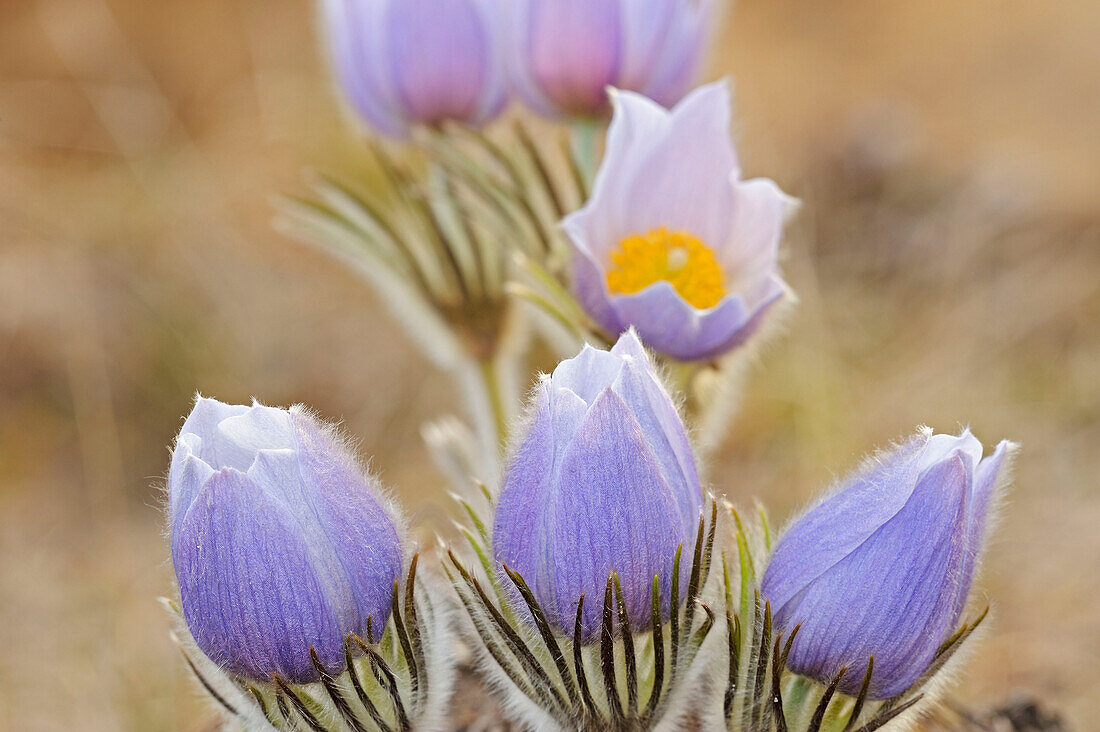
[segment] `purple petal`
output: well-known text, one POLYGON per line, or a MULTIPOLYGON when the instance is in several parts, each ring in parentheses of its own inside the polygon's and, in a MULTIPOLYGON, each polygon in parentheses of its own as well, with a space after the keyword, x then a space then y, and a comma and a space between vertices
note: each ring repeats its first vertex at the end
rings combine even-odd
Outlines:
MULTIPOLYGON (((618 314, 612 306, 606 282, 606 276, 602 266, 597 264, 585 248, 577 244, 573 259, 573 291, 579 303, 604 331, 614 337, 625 331, 627 326, 620 319, 618 314)), ((578 241, 574 238, 574 245, 578 241)))
POLYGON ((1000 441, 992 455, 980 461, 975 470, 969 515, 967 549, 961 574, 962 580, 954 612, 956 621, 960 618, 966 605, 973 580, 978 558, 985 544, 987 520, 990 512, 993 496, 1013 456, 1014 444, 1008 441, 1000 441))
POLYGON ((646 84, 635 88, 664 106, 671 106, 678 102, 690 88, 698 75, 706 46, 707 35, 711 28, 715 3, 711 0, 687 0, 680 3, 681 7, 675 19, 665 30, 665 41, 646 84))
POLYGON ((386 42, 391 54, 390 70, 393 75, 394 87, 410 119, 429 123, 450 119, 468 120, 476 115, 484 86, 489 76, 493 42, 483 21, 484 17, 471 0, 402 0, 388 3, 385 24, 388 36, 386 42))
MULTIPOLYGON (((549 388, 544 384, 540 389, 534 417, 519 448, 511 458, 497 503, 493 529, 493 550, 496 560, 520 573, 532 588, 536 586, 541 564, 541 542, 543 513, 548 503, 555 455, 554 434, 550 409, 549 388)), ((546 600, 547 596, 540 593, 539 597, 549 611, 555 610, 546 600)), ((502 585, 510 588, 511 584, 506 577, 501 579, 502 585)), ((562 628, 561 619, 555 617, 555 622, 562 628)))
POLYGON ((193 433, 180 435, 174 450, 168 478, 169 492, 169 522, 172 529, 173 551, 179 525, 195 498, 215 471, 210 465, 200 459, 197 454, 201 445, 201 439, 193 433))
POLYGON ((384 628, 390 614, 392 587, 404 576, 400 534, 393 518, 378 498, 380 488, 359 467, 327 431, 320 429, 314 421, 299 413, 293 413, 293 420, 298 441, 298 468, 302 478, 303 504, 310 508, 336 558, 336 563, 328 566, 343 568, 344 584, 332 583, 342 593, 329 595, 334 608, 343 608, 348 622, 340 627, 355 628, 361 633, 366 630, 368 618, 372 618, 374 629, 384 628))
POLYGON ((754 305, 747 303, 746 298, 739 294, 728 295, 716 306, 707 310, 696 309, 684 300, 668 281, 659 281, 637 293, 609 297, 609 303, 621 322, 634 326, 645 343, 656 350, 683 360, 698 360, 712 357, 739 345, 758 329, 767 310, 784 295, 785 290, 779 278, 769 278, 760 284, 762 294, 754 305))
POLYGON ((670 42, 669 28, 674 26, 682 10, 683 0, 658 0, 654 2, 637 2, 630 0, 622 3, 623 41, 621 66, 615 85, 621 89, 641 91, 650 83, 656 69, 670 42))
POLYGON ((519 29, 524 57, 530 66, 530 77, 541 92, 559 111, 572 114, 590 115, 598 113, 607 106, 605 88, 614 82, 619 70, 621 37, 619 0, 528 0, 526 25, 519 29))
POLYGON ((1015 444, 1003 439, 997 446, 992 455, 980 461, 975 471, 974 490, 971 511, 971 519, 974 523, 972 534, 981 542, 984 538, 984 523, 988 516, 993 496, 997 487, 1002 472, 1007 470, 1015 450, 1015 444))
POLYGON ((270 679, 275 672, 294 682, 308 682, 318 678, 308 651, 315 647, 325 668, 336 672, 343 668, 343 643, 322 578, 317 575, 310 551, 299 535, 297 521, 284 506, 238 471, 228 469, 218 472, 206 484, 182 522, 175 562, 185 618, 201 650, 218 664, 235 673, 256 679, 270 679))
POLYGON ((591 640, 598 632, 605 584, 612 569, 619 574, 630 619, 634 627, 644 627, 650 622, 652 580, 659 575, 662 588, 669 588, 673 558, 678 544, 690 544, 676 497, 660 472, 658 463, 624 400, 608 388, 595 401, 563 459, 559 487, 550 498, 544 531, 548 542, 541 554, 548 571, 539 576, 540 585, 551 584, 558 620, 568 629, 581 594, 585 596, 583 627, 586 640, 591 640))
POLYGON ((381 36, 383 3, 372 0, 365 2, 358 0, 325 0, 324 9, 335 69, 349 100, 363 118, 382 133, 396 137, 405 137, 408 133, 407 125, 400 113, 395 92, 386 80, 388 67, 382 54, 383 42, 381 36))
POLYGON ((490 36, 488 68, 481 88, 479 104, 473 116, 466 120, 471 123, 479 125, 487 123, 498 116, 504 109, 509 99, 509 83, 506 59, 509 30, 507 8, 511 0, 470 0, 479 14, 483 29, 490 36))
POLYGON ((829 678, 843 666, 851 665, 840 687, 848 695, 857 692, 871 654, 876 663, 869 694, 874 699, 888 698, 907 689, 925 669, 954 624, 953 606, 958 586, 958 575, 965 552, 967 505, 973 467, 967 454, 959 452, 927 471, 901 510, 859 545, 775 613, 777 627, 787 628, 802 623, 789 660, 792 671, 817 678, 829 678))
POLYGON ((517 96, 529 107, 538 114, 548 117, 554 117, 559 114, 551 102, 539 87, 530 64, 530 46, 532 7, 529 2, 513 0, 507 3, 507 18, 508 26, 505 34, 507 67, 509 85, 517 96))
MULTIPOLYGON (((685 532, 689 533, 696 529, 703 504, 693 453, 680 417, 669 395, 654 377, 647 361, 626 363, 612 388, 623 400, 636 420, 642 433, 648 437, 648 443, 660 467, 661 473, 670 487, 680 507, 685 532)), ((623 336, 620 343, 629 337, 629 333, 623 336)))
POLYGON ((877 456, 860 471, 840 485, 837 490, 796 521, 782 536, 771 557, 762 582, 762 591, 777 611, 787 605, 814 580, 862 545, 881 526, 897 514, 910 498, 918 476, 920 455, 930 439, 930 433, 922 432, 888 453, 877 456))

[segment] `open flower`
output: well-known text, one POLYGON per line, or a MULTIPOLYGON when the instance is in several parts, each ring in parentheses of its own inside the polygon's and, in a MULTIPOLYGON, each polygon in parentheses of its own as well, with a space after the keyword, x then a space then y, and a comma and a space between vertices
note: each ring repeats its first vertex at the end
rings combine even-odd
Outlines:
POLYGON ((614 114, 608 134, 606 154, 597 174, 592 196, 583 208, 567 217, 562 223, 574 247, 574 286, 577 297, 592 317, 608 332, 616 335, 632 325, 646 346, 682 360, 707 359, 740 345, 757 330, 769 309, 787 290, 777 270, 777 252, 790 201, 770 179, 740 180, 740 167, 730 138, 731 102, 727 84, 717 83, 698 88, 670 111, 637 94, 613 91, 614 114))
POLYGON ((337 673, 345 668, 344 641, 349 632, 367 636, 368 624, 379 636, 389 617, 394 583, 402 576, 403 556, 397 521, 385 504, 375 480, 364 472, 334 433, 297 407, 287 410, 259 406, 233 406, 200 397, 184 425, 174 449, 169 476, 169 514, 173 560, 180 589, 184 617, 199 648, 216 663, 236 675, 269 681, 275 673, 292 682, 308 682, 319 678, 309 650, 314 649, 326 671, 337 673))
POLYGON ((907 690, 928 666, 940 645, 955 628, 966 605, 975 568, 984 541, 990 508, 1014 447, 1002 441, 990 457, 983 459, 983 446, 968 430, 956 437, 923 430, 912 439, 871 463, 799 520, 781 537, 765 573, 761 589, 772 605, 777 630, 790 631, 796 623, 801 625, 788 660, 793 671, 827 682, 848 665, 840 689, 851 695, 859 689, 870 656, 874 656, 870 698, 884 699, 907 690))
POLYGON ((449 119, 476 125, 484 124, 501 112, 507 98, 507 82, 502 57, 504 49, 504 8, 501 0, 325 0, 325 18, 337 75, 351 103, 370 125, 387 135, 403 137, 414 124, 434 125, 449 119))
POLYGON ((674 404, 655 374, 647 355, 633 332, 626 332, 609 353, 586 346, 577 357, 561 362, 550 376, 543 377, 534 400, 533 418, 507 468, 497 507, 493 531, 493 550, 497 560, 524 577, 552 623, 562 632, 572 635, 579 598, 585 597, 582 626, 586 643, 598 637, 602 599, 610 572, 616 572, 621 581, 627 613, 633 627, 647 627, 651 620, 653 579, 658 576, 664 601, 663 614, 669 613, 672 567, 677 546, 685 546, 681 572, 687 571, 702 506, 702 494, 689 442, 674 404))
POLYGON ((513 84, 518 95, 536 112, 546 115, 600 116, 606 113, 608 105, 605 89, 610 86, 639 92, 663 104, 672 105, 692 86, 705 50, 705 42, 714 13, 715 0, 511 0, 511 32, 509 57, 513 84))

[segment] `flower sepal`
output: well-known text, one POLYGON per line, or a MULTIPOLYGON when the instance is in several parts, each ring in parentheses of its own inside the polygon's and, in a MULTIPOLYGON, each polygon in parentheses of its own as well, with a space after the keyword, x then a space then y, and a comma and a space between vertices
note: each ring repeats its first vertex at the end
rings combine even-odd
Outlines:
POLYGON ((618 573, 610 572, 601 597, 579 597, 570 635, 557 630, 526 579, 510 566, 495 567, 489 553, 489 536, 476 512, 465 502, 474 524, 462 530, 478 560, 473 566, 449 549, 445 568, 468 619, 465 630, 484 672, 505 703, 505 708, 515 720, 537 729, 605 730, 610 729, 673 729, 692 714, 700 695, 716 644, 709 642, 717 617, 711 608, 717 585, 711 569, 718 511, 717 501, 711 498, 709 515, 701 516, 692 547, 681 545, 673 560, 670 588, 662 588, 656 575, 652 585, 650 623, 645 627, 632 625, 618 573), (592 601, 601 609, 598 633, 590 639, 584 627, 585 609, 592 601), (667 593, 671 593, 670 612, 661 617, 667 593))

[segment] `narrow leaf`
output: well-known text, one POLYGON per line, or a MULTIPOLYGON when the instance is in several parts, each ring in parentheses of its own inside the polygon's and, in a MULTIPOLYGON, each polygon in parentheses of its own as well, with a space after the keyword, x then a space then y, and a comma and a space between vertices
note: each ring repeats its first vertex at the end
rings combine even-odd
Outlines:
POLYGON ((859 691, 855 699, 854 705, 844 729, 844 732, 850 732, 854 727, 858 720, 866 701, 869 690, 873 672, 874 664, 874 655, 868 657, 868 664, 863 677, 859 691))
POLYGON ((505 565, 504 570, 513 582, 531 613, 543 641, 554 662, 571 703, 575 706, 579 700, 577 688, 562 651, 543 610, 530 588, 519 572, 511 569, 505 565))
MULTIPOLYGON (((281 696, 284 695, 290 702, 299 716, 312 731, 319 732, 327 732, 324 727, 310 711, 302 700, 280 675, 276 674, 272 677, 279 690, 281 696)), ((284 705, 281 705, 281 712, 284 705)))
POLYGON ((588 684, 585 669, 582 650, 582 622, 585 597, 583 593, 579 598, 574 628, 573 647, 574 666, 584 706, 587 711, 589 719, 595 722, 600 720, 601 715, 599 715, 588 684))
POLYGON ((846 666, 841 668, 829 684, 818 703, 808 725, 807 732, 820 732, 821 726, 828 708, 833 698, 838 687, 849 668, 850 667, 846 666))
POLYGON ((600 648, 603 680, 608 703, 613 722, 619 728, 624 722, 624 714, 617 686, 617 677, 615 664, 613 619, 614 615, 613 604, 613 575, 609 575, 607 580, 603 605, 600 648))
POLYGON ((353 641, 350 634, 345 640, 345 660, 352 685, 360 702, 366 710, 374 723, 384 732, 393 732, 392 727, 387 723, 378 709, 364 689, 354 664, 351 650, 353 641))
POLYGON ((655 575, 652 583, 651 609, 652 639, 654 656, 653 663, 654 670, 653 677, 653 685, 643 718, 647 720, 651 719, 655 713, 662 695, 665 667, 663 628, 661 616, 661 601, 659 579, 659 575, 655 575))
POLYGON ((636 717, 638 706, 638 679, 634 640, 621 585, 618 575, 613 572, 615 594, 618 611, 618 622, 624 646, 624 661, 626 673, 628 700, 628 716, 632 718, 636 717))

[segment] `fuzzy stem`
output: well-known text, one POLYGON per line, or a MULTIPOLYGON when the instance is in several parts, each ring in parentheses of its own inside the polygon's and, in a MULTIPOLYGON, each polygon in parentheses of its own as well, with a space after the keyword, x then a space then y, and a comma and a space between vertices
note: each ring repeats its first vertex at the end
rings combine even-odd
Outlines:
POLYGON ((792 729, 804 729, 808 719, 809 708, 806 701, 815 684, 810 679, 800 676, 796 676, 789 689, 785 694, 785 707, 788 711, 787 718, 792 729))
POLYGON ((588 119, 580 119, 571 126, 571 137, 574 153, 584 175, 588 181, 593 181, 597 165, 598 139, 603 126, 598 120, 588 119))
POLYGON ((487 444, 495 443, 495 449, 499 452, 507 441, 508 422, 504 403, 505 397, 502 393, 502 386, 495 359, 491 356, 479 359, 479 371, 485 387, 485 395, 490 413, 492 417, 496 435, 486 437, 487 444))

